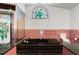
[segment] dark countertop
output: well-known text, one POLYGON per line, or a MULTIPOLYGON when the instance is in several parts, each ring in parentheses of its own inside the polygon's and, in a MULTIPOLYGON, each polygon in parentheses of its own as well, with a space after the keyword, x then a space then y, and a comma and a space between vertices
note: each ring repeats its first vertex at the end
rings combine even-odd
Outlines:
POLYGON ((75 54, 78 55, 79 55, 79 43, 71 43, 69 44, 65 42, 63 42, 63 46, 64 46, 75 54))

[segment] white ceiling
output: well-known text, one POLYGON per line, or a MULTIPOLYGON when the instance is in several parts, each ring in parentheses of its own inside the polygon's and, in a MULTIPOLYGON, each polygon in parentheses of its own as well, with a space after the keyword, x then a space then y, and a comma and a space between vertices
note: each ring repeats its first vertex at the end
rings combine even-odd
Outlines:
MULTIPOLYGON (((79 3, 50 3, 46 4, 42 4, 45 5, 56 7, 68 9, 70 9, 74 7, 79 4, 79 3)), ((26 4, 26 6, 30 6, 34 4, 33 3, 30 3, 26 4)), ((36 4, 37 4, 37 3, 36 2, 36 4)), ((40 4, 41 4, 41 3, 40 2, 40 4)))
POLYGON ((50 4, 46 4, 51 6, 58 7, 68 9, 70 9, 74 7, 79 4, 79 3, 54 3, 50 4))
POLYGON ((18 3, 20 4, 15 4, 13 5, 18 5, 22 10, 24 13, 26 12, 25 9, 27 6, 38 5, 46 5, 54 7, 62 8, 67 9, 71 9, 77 5, 79 5, 79 3, 46 3, 48 4, 40 3, 18 3))

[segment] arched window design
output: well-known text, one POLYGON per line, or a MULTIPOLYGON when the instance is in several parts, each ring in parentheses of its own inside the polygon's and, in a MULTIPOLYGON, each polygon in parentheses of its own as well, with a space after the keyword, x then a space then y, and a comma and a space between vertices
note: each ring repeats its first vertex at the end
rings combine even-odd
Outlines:
POLYGON ((33 10, 32 14, 32 18, 35 19, 47 19, 48 18, 48 14, 46 10, 43 8, 37 8, 33 10))

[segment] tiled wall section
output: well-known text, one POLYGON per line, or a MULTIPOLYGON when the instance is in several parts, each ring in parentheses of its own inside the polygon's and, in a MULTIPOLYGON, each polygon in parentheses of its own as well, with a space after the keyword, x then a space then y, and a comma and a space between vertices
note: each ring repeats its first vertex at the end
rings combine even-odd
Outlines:
POLYGON ((70 38, 70 30, 52 30, 54 29, 50 30, 43 30, 43 36, 41 36, 40 31, 40 30, 33 29, 29 29, 27 30, 26 30, 25 34, 25 38, 52 38, 59 39, 60 38, 59 35, 61 33, 66 33, 67 34, 67 38, 70 38))
POLYGON ((25 30, 25 13, 23 13, 21 9, 18 7, 15 9, 19 11, 16 11, 17 14, 16 19, 17 17, 16 23, 17 21, 16 25, 17 24, 16 28, 17 26, 16 32, 18 33, 14 34, 17 36, 15 37, 17 40, 18 41, 24 38, 25 33, 24 28, 25 30))
POLYGON ((73 41, 75 39, 73 38, 78 38, 79 40, 79 30, 71 30, 70 33, 71 34, 70 37, 73 41))
POLYGON ((50 30, 43 30, 43 36, 41 36, 40 31, 39 29, 29 29, 25 30, 25 39, 30 38, 50 38, 55 39, 53 38, 57 39, 61 38, 59 36, 60 33, 66 33, 67 34, 67 38, 71 40, 69 41, 73 41, 75 37, 79 38, 79 30, 67 30, 61 29, 57 30, 59 29, 53 30, 54 29, 50 30))
POLYGON ((19 41, 19 40, 24 38, 25 34, 25 29, 24 31, 25 26, 25 22, 24 18, 26 17, 23 16, 19 18, 18 17, 17 24, 17 41, 19 41))

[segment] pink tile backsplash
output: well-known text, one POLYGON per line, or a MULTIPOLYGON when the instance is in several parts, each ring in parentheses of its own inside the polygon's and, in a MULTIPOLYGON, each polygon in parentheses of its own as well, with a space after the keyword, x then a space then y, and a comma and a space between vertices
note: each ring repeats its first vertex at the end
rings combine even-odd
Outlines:
POLYGON ((26 29, 25 32, 25 36, 26 40, 28 38, 52 38, 59 39, 60 38, 59 35, 61 33, 66 33, 67 34, 67 38, 71 40, 69 41, 74 41, 75 36, 76 37, 79 38, 79 30, 68 30, 62 29, 58 29, 52 30, 54 29, 50 30, 51 29, 47 30, 45 30, 47 29, 43 30, 43 35, 41 37, 40 30, 38 29, 26 29))

